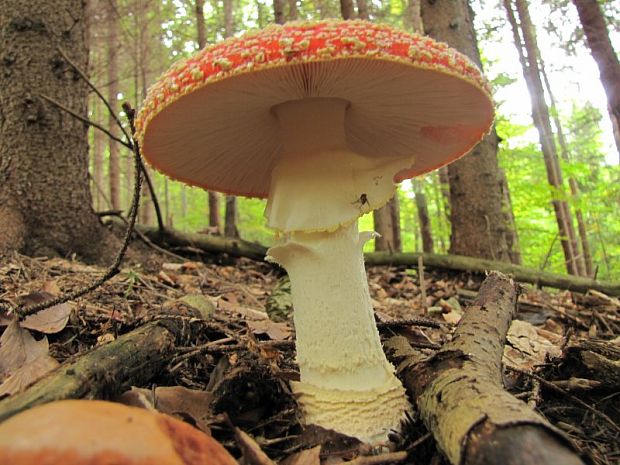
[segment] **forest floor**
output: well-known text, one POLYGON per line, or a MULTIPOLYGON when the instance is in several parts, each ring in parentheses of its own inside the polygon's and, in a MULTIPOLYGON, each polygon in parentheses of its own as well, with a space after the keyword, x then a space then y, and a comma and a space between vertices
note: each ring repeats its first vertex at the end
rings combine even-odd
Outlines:
MULTIPOLYGON (((173 315, 200 329, 187 345, 177 346, 163 371, 119 396, 114 393, 114 400, 163 410, 178 416, 211 434, 238 457, 241 447, 259 447, 274 461, 288 465, 333 464, 371 453, 360 443, 317 428, 301 428, 295 401, 286 381, 299 378, 294 356, 294 331, 290 310, 290 296, 282 271, 268 264, 250 260, 218 257, 210 262, 183 260, 153 254, 138 264, 124 266, 123 271, 92 293, 71 303, 60 305, 23 320, 21 325, 0 316, 0 351, 36 351, 36 357, 24 353, 21 361, 42 356, 49 362, 36 369, 26 363, 3 367, 0 355, 0 397, 10 395, 54 367, 104 345, 154 319, 173 315), (247 446, 234 439, 231 423, 250 434, 256 442, 247 446), (9 328, 22 334, 20 346, 9 347, 9 328), (50 347, 41 342, 46 336, 50 347)), ((573 440, 587 464, 620 464, 620 301, 596 292, 586 295, 568 292, 546 291, 525 287, 519 301, 519 313, 510 330, 504 354, 504 381, 507 389, 534 407, 573 440), (522 372, 535 372, 540 378, 528 377, 522 372)), ((474 296, 484 276, 427 269, 422 287, 416 270, 391 267, 368 268, 369 285, 381 334, 384 340, 398 333, 429 355, 449 338, 462 313, 474 296), (424 319, 434 322, 429 328, 424 319)), ((16 304, 36 301, 86 285, 104 270, 72 260, 32 258, 16 255, 0 264, 0 299, 16 304)), ((393 433, 394 449, 410 451, 407 463, 440 464, 444 460, 422 424, 412 417, 401 434, 393 433)), ((258 454, 252 464, 268 465, 258 454)))

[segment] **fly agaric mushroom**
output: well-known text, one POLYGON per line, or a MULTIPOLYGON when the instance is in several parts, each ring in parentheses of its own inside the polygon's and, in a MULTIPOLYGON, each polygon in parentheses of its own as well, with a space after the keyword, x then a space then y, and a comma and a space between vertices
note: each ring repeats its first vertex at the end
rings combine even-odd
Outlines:
POLYGON ((0 465, 94 465, 98 464, 121 465, 155 464, 160 465, 237 465, 236 460, 214 439, 184 422, 163 414, 112 402, 84 400, 69 400, 55 402, 33 408, 17 415, 0 424, 0 465))
POLYGON ((147 160, 156 168, 171 177, 193 185, 231 194, 269 199, 265 213, 270 227, 278 231, 279 243, 268 251, 268 258, 287 269, 291 282, 301 381, 293 384, 307 423, 323 426, 371 442, 385 439, 387 431, 397 428, 409 406, 404 390, 382 350, 374 320, 363 261, 362 246, 374 233, 358 233, 357 220, 361 215, 384 205, 395 193, 395 183, 438 168, 467 153, 486 133, 493 121, 493 106, 488 87, 479 70, 465 56, 434 40, 363 21, 294 22, 228 40, 205 49, 176 64, 151 88, 137 120, 137 135, 147 160))

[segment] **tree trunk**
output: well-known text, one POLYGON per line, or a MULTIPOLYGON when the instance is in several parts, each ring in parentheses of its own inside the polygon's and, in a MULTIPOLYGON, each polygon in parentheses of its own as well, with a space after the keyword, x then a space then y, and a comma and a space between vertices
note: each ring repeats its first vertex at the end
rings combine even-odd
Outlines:
POLYGON ((277 24, 283 24, 285 23, 284 0, 273 0, 274 22, 277 24))
POLYGON ((0 251, 17 250, 34 255, 68 255, 74 251, 87 260, 101 260, 107 234, 93 211, 88 178, 88 155, 87 126, 40 97, 48 96, 86 117, 88 92, 87 86, 58 53, 57 47, 61 47, 74 62, 83 69, 88 69, 87 17, 85 1, 77 0, 38 1, 0 0, 0 105, 0 251))
MULTIPOLYGON (((118 94, 119 90, 118 81, 118 55, 119 51, 118 32, 118 17, 117 4, 116 0, 107 0, 107 15, 106 19, 108 36, 107 39, 107 61, 108 101, 115 114, 118 114, 118 94)), ((108 174, 110 198, 112 209, 117 210, 121 209, 120 190, 120 174, 119 151, 118 143, 110 139, 108 140, 109 159, 109 165, 108 174)), ((108 128, 113 135, 119 137, 119 130, 112 115, 108 115, 108 128)))
POLYGON ((291 21, 297 20, 298 16, 297 7, 297 0, 289 0, 289 9, 288 20, 291 21))
MULTIPOLYGON (((468 155, 448 166, 450 185, 450 211, 452 227, 450 253, 507 261, 510 259, 505 235, 507 228, 502 210, 502 195, 497 157, 497 136, 494 129, 468 155)), ((426 33, 433 38, 443 41, 468 56, 481 68, 481 63, 472 21, 472 14, 466 0, 421 0, 422 19, 426 33)))
POLYGON ((428 207, 425 193, 424 192, 424 184, 422 180, 416 179, 412 179, 415 198, 415 202, 417 210, 417 214, 420 226, 420 231, 422 239, 422 245, 424 253, 433 253, 434 244, 433 243, 431 224, 428 211, 428 207))
MULTIPOLYGON (((102 132, 95 128, 93 128, 93 157, 92 180, 94 187, 93 191, 95 209, 100 210, 105 208, 106 202, 103 195, 104 191, 104 173, 103 169, 104 161, 105 136, 102 132)), ((99 102, 93 102, 93 117, 96 122, 101 124, 102 120, 101 110, 102 104, 99 102)))
POLYGON ((388 205, 390 206, 390 210, 392 227, 392 232, 394 243, 394 250, 398 252, 402 252, 402 240, 401 236, 400 213, 400 209, 399 190, 397 189, 394 197, 388 205))
MULTIPOLYGON (((219 201, 220 196, 217 192, 208 191, 209 228, 217 234, 221 233, 221 225, 219 211, 220 199, 219 201)), ((205 0, 195 0, 195 11, 197 30, 197 42, 199 49, 203 49, 207 44, 206 35, 204 9, 205 0)))
MULTIPOLYGON (((577 205, 575 208, 575 216, 577 221, 581 251, 579 255, 577 263, 579 268, 580 275, 591 277, 593 276, 593 267, 586 227, 582 210, 577 205)), ((546 72, 542 58, 540 58, 540 67, 545 87, 551 103, 551 115, 553 119, 557 135, 557 139, 560 146, 560 152, 562 157, 566 162, 570 162, 570 157, 568 147, 560 119, 558 115, 556 102, 552 88, 546 72)), ((574 201, 578 201, 579 193, 579 188, 575 179, 571 175, 568 179, 571 197, 574 201)), ((573 235, 574 241, 570 243, 574 251, 579 251, 579 246, 576 241, 576 235, 573 230, 573 235)), ((571 220, 569 226, 573 225, 571 220)))
MULTIPOLYGON (((511 0, 504 0, 504 6, 513 31, 514 40, 522 67, 525 80, 530 94, 532 107, 532 117, 539 134, 540 143, 545 163, 548 181, 551 186, 561 192, 564 189, 551 125, 548 106, 544 98, 544 92, 538 62, 539 54, 527 5, 523 0, 517 0, 516 4, 519 17, 521 23, 519 27, 513 12, 511 0)), ((566 202, 559 200, 552 200, 562 244, 567 272, 578 276, 579 272, 576 260, 576 254, 573 248, 569 224, 569 210, 566 202)))
POLYGON ((421 0, 409 0, 407 4, 404 20, 404 24, 406 28, 410 30, 419 34, 424 34, 424 28, 422 20, 421 11, 421 0))
POLYGON ((236 197, 232 196, 226 196, 225 223, 225 228, 224 233, 225 237, 236 238, 240 237, 239 232, 237 226, 237 218, 238 214, 237 207, 237 201, 236 197))
POLYGON ((508 186, 504 170, 500 168, 500 181, 501 185, 503 202, 503 212, 505 219, 505 224, 509 225, 506 231, 506 239, 510 257, 510 262, 517 265, 522 265, 522 259, 520 249, 519 240, 510 192, 508 186))
POLYGON ((616 146, 620 157, 620 62, 613 48, 602 11, 597 0, 572 0, 577 9, 579 16, 588 45, 599 69, 601 81, 607 96, 608 108, 613 127, 616 146))
POLYGON ((346 20, 353 19, 354 17, 354 9, 353 0, 340 0, 340 4, 341 14, 342 18, 346 20))
POLYGON ((357 5, 358 17, 361 19, 368 20, 369 18, 369 14, 367 2, 366 0, 358 0, 356 1, 357 5))

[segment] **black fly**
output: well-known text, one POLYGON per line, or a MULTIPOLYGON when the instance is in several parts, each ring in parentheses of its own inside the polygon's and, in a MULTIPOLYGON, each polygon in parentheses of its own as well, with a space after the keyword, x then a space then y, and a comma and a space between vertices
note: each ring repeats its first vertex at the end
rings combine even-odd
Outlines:
POLYGON ((368 198, 366 193, 362 193, 358 199, 351 203, 354 204, 359 204, 359 208, 361 209, 365 204, 369 206, 370 208, 370 205, 368 201, 368 198))

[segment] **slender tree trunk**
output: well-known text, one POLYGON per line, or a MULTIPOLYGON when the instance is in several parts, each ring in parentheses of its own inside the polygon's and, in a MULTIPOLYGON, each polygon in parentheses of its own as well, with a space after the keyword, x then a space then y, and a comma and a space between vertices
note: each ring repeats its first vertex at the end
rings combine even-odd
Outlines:
MULTIPOLYGON (((450 185, 450 213, 452 226, 450 252, 456 254, 506 261, 510 260, 506 237, 507 226, 502 211, 502 195, 497 157, 497 135, 493 129, 468 155, 448 166, 450 185)), ((421 0, 422 19, 426 33, 436 39, 443 41, 468 56, 481 68, 481 63, 472 21, 472 13, 466 0, 421 0)))
MULTIPOLYGON (((105 199, 103 198, 104 178, 104 172, 103 167, 104 163, 105 137, 103 133, 97 129, 93 127, 93 178, 92 176, 94 187, 93 192, 95 209, 98 210, 105 208, 105 199)), ((101 109, 101 103, 97 102, 93 102, 93 110, 94 120, 100 124, 102 120, 101 109)))
POLYGON ((237 206, 236 197, 232 196, 227 196, 226 199, 225 222, 225 228, 224 233, 225 237, 234 238, 239 238, 240 236, 237 226, 237 219, 238 213, 237 206))
POLYGON ((369 18, 369 13, 368 9, 367 0, 358 0, 356 1, 357 5, 358 17, 361 19, 368 20, 369 18))
POLYGON ((173 227, 173 215, 171 209, 171 202, 169 188, 169 181, 166 176, 164 179, 164 199, 165 221, 165 225, 168 229, 173 227))
POLYGON ((291 21, 297 20, 298 16, 297 7, 297 0, 289 0, 289 11, 288 20, 291 21))
POLYGON ((276 24, 284 24, 285 22, 285 15, 284 8, 285 4, 284 0, 273 0, 273 2, 274 20, 276 24))
MULTIPOLYGON (((118 61, 119 46, 118 37, 118 13, 116 0, 107 0, 107 30, 108 34, 107 43, 107 53, 108 71, 107 75, 108 87, 108 99, 110 106, 114 113, 118 114, 118 94, 119 90, 118 61)), ((119 148, 117 142, 110 139, 108 143, 109 157, 109 164, 108 175, 109 181, 110 201, 113 209, 117 210, 121 208, 120 191, 120 177, 119 148)), ((119 130, 113 117, 109 114, 108 123, 108 127, 113 136, 119 137, 119 130)))
POLYGON ((433 191, 434 201, 436 205, 436 214, 437 228, 435 231, 435 239, 438 243, 440 253, 445 253, 447 249, 444 237, 449 237, 451 225, 449 219, 449 197, 446 199, 446 192, 449 192, 449 185, 447 191, 444 191, 444 185, 441 180, 440 171, 433 183, 433 191))
POLYGON ((0 0, 0 88, 0 254, 13 250, 34 255, 68 255, 74 252, 89 260, 101 259, 108 237, 93 211, 88 178, 88 151, 87 126, 42 98, 46 96, 60 102, 86 118, 88 93, 86 85, 58 53, 58 46, 82 69, 88 69, 88 21, 85 1, 74 0, 37 1, 0 0))
POLYGON ((616 146, 620 157, 620 62, 613 48, 608 32, 604 16, 603 16, 598 0, 572 0, 577 9, 579 16, 588 45, 599 69, 601 81, 607 96, 608 108, 613 127, 616 146))
POLYGON ((342 18, 346 20, 353 19, 355 15, 354 10, 353 0, 340 0, 340 4, 341 14, 342 18))
POLYGON ((390 209, 386 206, 373 211, 373 217, 376 231, 379 235, 375 240, 375 251, 386 251, 392 253, 397 252, 394 235, 393 216, 390 209))
MULTIPOLYGON (((219 212, 220 208, 220 196, 217 192, 208 191, 209 226, 210 230, 217 234, 221 234, 221 225, 219 212)), ((207 45, 204 12, 204 6, 205 0, 195 0, 195 11, 197 30, 197 42, 199 49, 203 49, 207 45)))
POLYGON ((422 20, 421 11, 421 0, 408 0, 407 6, 404 18, 404 23, 406 28, 412 31, 420 34, 424 34, 424 28, 422 20))
POLYGON ((518 265, 522 265, 522 259, 520 249, 519 240, 510 192, 508 186, 506 177, 503 169, 500 169, 500 180, 503 197, 503 212, 506 224, 511 225, 506 232, 506 239, 510 256, 511 263, 518 265))
POLYGON ((432 234, 431 224, 428 211, 428 207, 426 197, 424 190, 424 182, 418 179, 412 180, 418 219, 419 220, 423 251, 425 253, 433 253, 434 246, 432 234))
MULTIPOLYGON (((514 15, 511 0, 504 0, 504 6, 513 31, 515 45, 517 49, 532 102, 532 115, 534 124, 537 128, 546 168, 548 181, 551 186, 558 191, 562 191, 563 187, 557 154, 552 132, 548 107, 544 97, 544 92, 538 62, 538 50, 534 36, 527 6, 522 0, 517 0, 516 5, 520 21, 520 28, 514 15)), ((569 274, 579 275, 576 259, 576 255, 572 245, 569 225, 568 208, 562 200, 552 200, 566 264, 566 268, 569 274)))
MULTIPOLYGON (((578 258, 578 264, 580 275, 584 275, 589 277, 593 277, 593 267, 586 227, 582 210, 577 205, 575 208, 575 216, 577 221, 581 251, 578 258)), ((570 162, 570 156, 566 140, 560 119, 557 112, 557 106, 553 91, 548 78, 542 58, 540 58, 540 67, 544 83, 551 106, 551 114, 555 127, 561 155, 564 161, 570 162)), ((574 201, 578 201, 579 195, 579 188, 576 180, 571 175, 568 180, 571 196, 574 201)), ((573 229, 571 234, 574 239, 571 244, 574 251, 579 251, 579 246, 576 240, 576 235, 573 229)), ((570 221, 568 226, 572 226, 572 221, 570 221)))
POLYGON ((391 219, 392 225, 392 232, 394 244, 394 250, 398 252, 402 252, 402 244, 400 219, 400 209, 399 190, 397 189, 394 197, 391 202, 392 204, 390 208, 391 219))

